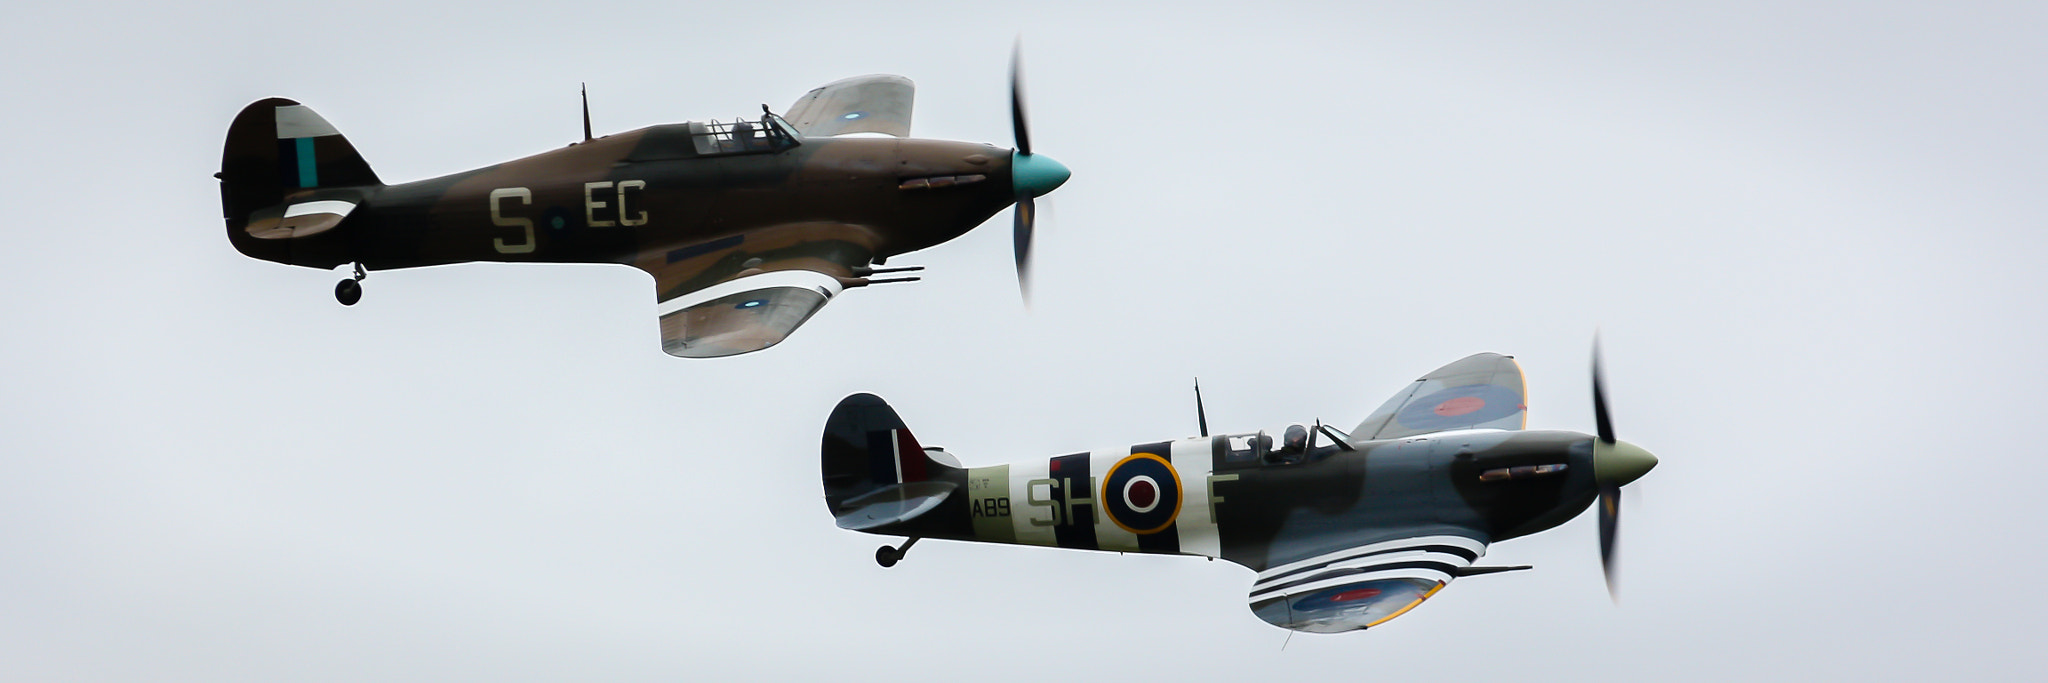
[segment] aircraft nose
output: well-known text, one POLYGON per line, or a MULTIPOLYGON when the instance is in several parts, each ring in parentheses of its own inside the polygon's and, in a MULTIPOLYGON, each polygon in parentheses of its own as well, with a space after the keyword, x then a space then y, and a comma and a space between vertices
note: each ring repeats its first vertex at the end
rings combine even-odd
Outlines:
POLYGON ((1011 169, 1013 178, 1013 189, 1018 196, 1033 197, 1045 195, 1062 185, 1071 175, 1071 171, 1061 163, 1042 154, 1023 154, 1013 152, 1011 169))
POLYGON ((1658 459, 1646 450, 1629 442, 1617 440, 1613 445, 1609 446, 1596 441, 1594 463, 1595 477, 1599 481, 1616 485, 1626 485, 1646 474, 1658 464, 1658 459))

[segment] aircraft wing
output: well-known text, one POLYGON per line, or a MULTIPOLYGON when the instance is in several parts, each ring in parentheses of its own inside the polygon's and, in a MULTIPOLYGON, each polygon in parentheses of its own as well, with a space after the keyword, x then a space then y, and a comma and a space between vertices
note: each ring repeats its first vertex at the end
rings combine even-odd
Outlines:
POLYGON ((806 93, 791 106, 784 118, 807 137, 827 137, 853 133, 879 133, 900 138, 909 137, 914 97, 914 85, 908 78, 890 75, 867 75, 836 81, 806 93))
POLYGON ((854 279, 854 269, 870 262, 874 235, 854 225, 808 224, 759 230, 665 250, 642 252, 633 264, 656 278, 659 324, 664 351, 674 356, 700 358, 735 355, 764 349, 779 343, 849 285, 865 284, 854 279))
POLYGON ((1450 430, 1480 428, 1519 430, 1526 424, 1526 394, 1522 371, 1512 357, 1489 353, 1479 353, 1446 365, 1420 378, 1389 400, 1350 433, 1354 439, 1392 439, 1450 430))
POLYGON ((1436 593, 1457 576, 1519 568, 1488 568, 1473 572, 1468 569, 1486 551, 1487 544, 1475 537, 1445 534, 1414 536, 1364 544, 1271 567, 1260 572, 1248 598, 1251 610, 1260 618, 1282 628, 1318 633, 1332 633, 1370 628, 1402 615, 1436 593))

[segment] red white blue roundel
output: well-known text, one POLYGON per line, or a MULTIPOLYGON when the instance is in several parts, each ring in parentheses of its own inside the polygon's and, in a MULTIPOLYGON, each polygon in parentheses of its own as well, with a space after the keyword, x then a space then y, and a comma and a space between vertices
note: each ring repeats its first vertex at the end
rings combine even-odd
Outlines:
POLYGON ((1363 607, 1381 612, 1390 612, 1395 608, 1407 606, 1426 598, 1437 583, 1408 578, 1395 578, 1370 581, 1326 588, 1310 593, 1294 602, 1290 608, 1295 612, 1316 612, 1334 610, 1351 610, 1363 607))
POLYGON ((1140 535, 1158 533, 1172 525, 1180 509, 1183 497, 1180 478, 1169 462, 1157 455, 1146 453, 1137 453, 1125 458, 1110 468, 1103 481, 1100 499, 1112 522, 1121 528, 1140 535))
POLYGON ((1508 388, 1492 384, 1475 384, 1445 389, 1410 401, 1396 416, 1399 425, 1424 432, 1473 426, 1512 416, 1524 409, 1520 395, 1508 388))

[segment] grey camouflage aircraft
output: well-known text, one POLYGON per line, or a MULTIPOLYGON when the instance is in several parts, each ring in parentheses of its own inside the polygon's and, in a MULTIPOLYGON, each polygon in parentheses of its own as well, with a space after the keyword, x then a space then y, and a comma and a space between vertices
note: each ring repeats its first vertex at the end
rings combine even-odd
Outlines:
POLYGON ((841 528, 910 538, 901 547, 881 546, 875 560, 892 567, 918 539, 928 538, 1222 558, 1258 572, 1248 600, 1256 616, 1278 627, 1329 634, 1377 626, 1414 608, 1456 578, 1529 568, 1474 566, 1490 544, 1554 528, 1598 501, 1601 555, 1611 591, 1621 487, 1647 473, 1658 461, 1648 451, 1616 438, 1608 416, 1597 348, 1592 379, 1597 435, 1565 431, 1527 431, 1523 374, 1512 357, 1482 352, 1418 378, 1346 435, 1323 424, 1289 426, 1277 444, 1266 432, 1210 436, 1196 391, 1202 436, 1057 456, 1041 461, 969 468, 941 449, 921 447, 895 411, 876 395, 856 394, 843 399, 828 419, 822 441, 822 477, 826 503, 841 528))
POLYGON ((247 106, 230 125, 219 174, 229 240, 246 256, 287 264, 327 269, 354 263, 354 277, 337 283, 336 298, 347 306, 358 302, 366 271, 483 261, 629 264, 654 276, 663 350, 678 357, 713 357, 751 352, 775 345, 845 289, 917 277, 870 278, 921 267, 882 268, 888 258, 952 240, 1014 204, 1015 260, 1021 287, 1027 280, 1035 198, 1060 186, 1071 175, 1063 164, 1031 152, 1013 60, 1011 109, 1015 151, 982 144, 909 138, 914 86, 902 76, 873 75, 837 81, 802 95, 783 117, 764 109, 759 119, 669 124, 592 138, 585 102, 585 140, 556 150, 451 176, 385 186, 348 141, 312 109, 288 99, 265 99, 247 106))

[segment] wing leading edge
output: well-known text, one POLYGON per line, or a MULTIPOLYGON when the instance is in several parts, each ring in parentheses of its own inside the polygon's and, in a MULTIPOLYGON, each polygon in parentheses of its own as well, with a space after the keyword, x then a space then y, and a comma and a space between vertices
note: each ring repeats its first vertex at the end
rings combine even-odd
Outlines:
POLYGON ((1384 404, 1351 432, 1355 439, 1394 439, 1450 430, 1479 428, 1521 430, 1526 422, 1526 392, 1522 370, 1511 356, 1481 352, 1444 366, 1417 380, 1384 404))

